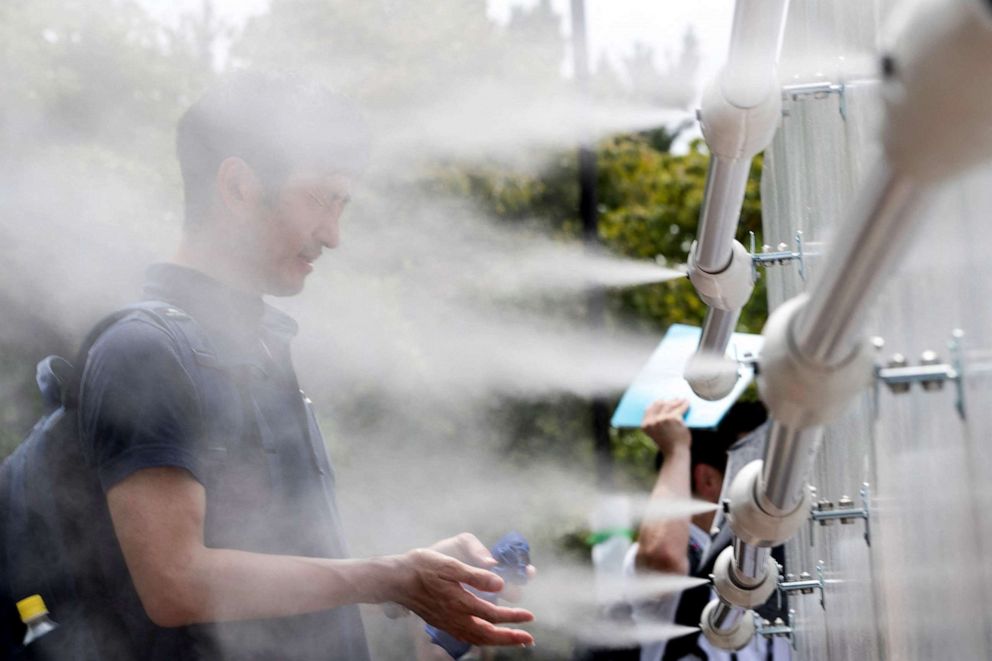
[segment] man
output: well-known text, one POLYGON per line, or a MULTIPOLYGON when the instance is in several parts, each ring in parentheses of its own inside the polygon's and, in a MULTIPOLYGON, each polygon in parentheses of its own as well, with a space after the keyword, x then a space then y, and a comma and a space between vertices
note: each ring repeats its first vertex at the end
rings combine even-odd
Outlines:
POLYGON ((144 296, 167 306, 158 317, 136 311, 108 328, 90 350, 80 390, 80 436, 105 492, 115 542, 101 560, 100 575, 106 597, 103 630, 119 633, 114 649, 129 659, 368 659, 368 652, 357 604, 394 602, 463 640, 486 645, 533 644, 529 633, 495 625, 532 620, 526 610, 494 606, 464 590, 462 584, 487 592, 501 591, 503 580, 485 569, 496 564, 480 541, 467 534, 399 555, 358 560, 348 559, 334 494, 334 475, 310 405, 297 383, 288 348, 296 323, 261 300, 263 295, 288 296, 300 292, 322 251, 339 245, 339 223, 354 177, 363 168, 368 146, 367 130, 350 104, 323 89, 286 78, 241 74, 223 82, 192 106, 178 122, 177 147, 185 192, 185 225, 174 260, 150 268, 144 296))
MULTIPOLYGON (((683 501, 693 498, 717 504, 723 489, 728 449, 755 436, 763 436, 766 413, 759 403, 737 403, 715 431, 689 430, 683 420, 690 404, 687 399, 655 401, 645 412, 642 429, 657 444, 661 465, 651 496, 652 501, 683 501)), ((707 566, 731 540, 727 534, 711 537, 715 512, 710 511, 685 519, 646 520, 640 527, 638 541, 628 554, 627 573, 660 572, 685 575, 706 576, 711 568, 707 566)), ((788 658, 787 644, 769 643, 758 636, 743 650, 731 653, 712 648, 698 632, 680 638, 642 645, 641 661, 695 659, 752 661, 788 658)), ((635 606, 635 621, 672 622, 688 626, 698 626, 703 608, 714 595, 708 585, 635 606)))

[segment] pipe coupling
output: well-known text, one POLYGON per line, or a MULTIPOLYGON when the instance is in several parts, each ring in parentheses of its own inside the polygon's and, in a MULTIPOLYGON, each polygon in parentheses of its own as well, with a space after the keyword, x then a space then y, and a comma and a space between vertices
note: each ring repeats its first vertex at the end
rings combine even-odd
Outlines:
POLYGON ((688 276, 701 299, 709 306, 729 311, 739 310, 749 301, 753 288, 752 258, 750 254, 740 242, 734 241, 729 264, 719 273, 710 273, 697 267, 695 258, 697 243, 694 241, 690 248, 687 266, 688 276))
POLYGON ((713 576, 714 588, 721 599, 734 606, 747 609, 752 609, 762 605, 769 599, 776 589, 778 582, 778 565, 770 556, 766 559, 764 576, 761 582, 751 587, 744 587, 736 578, 734 566, 734 550, 732 546, 725 549, 718 557, 714 565, 713 576))
POLYGON ((764 547, 771 547, 779 545, 792 537, 809 517, 810 505, 810 492, 805 486, 802 490, 802 499, 792 511, 785 513, 770 513, 761 507, 760 494, 762 490, 761 477, 763 462, 755 459, 739 471, 731 484, 728 495, 729 505, 728 522, 736 537, 747 544, 764 547))
POLYGON ((763 331, 765 341, 759 358, 758 383, 759 393, 774 420, 791 429, 801 429, 825 424, 834 420, 841 414, 852 398, 870 385, 874 376, 874 359, 871 344, 866 340, 857 345, 849 356, 837 365, 822 365, 805 360, 793 341, 792 331, 794 321, 803 309, 808 299, 802 294, 785 302, 772 313, 763 331))
POLYGON ((729 629, 718 629, 713 622, 713 612, 721 606, 720 600, 714 599, 707 604, 702 613, 700 627, 706 639, 716 648, 731 651, 740 650, 748 644, 754 635, 755 631, 754 616, 748 611, 729 629))

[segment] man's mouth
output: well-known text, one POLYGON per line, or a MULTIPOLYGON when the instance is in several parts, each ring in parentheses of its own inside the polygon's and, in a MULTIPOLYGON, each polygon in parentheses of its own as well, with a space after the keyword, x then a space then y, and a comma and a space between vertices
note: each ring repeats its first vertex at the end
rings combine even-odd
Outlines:
POLYGON ((299 254, 299 258, 311 264, 315 261, 320 257, 321 253, 320 251, 304 251, 299 254))

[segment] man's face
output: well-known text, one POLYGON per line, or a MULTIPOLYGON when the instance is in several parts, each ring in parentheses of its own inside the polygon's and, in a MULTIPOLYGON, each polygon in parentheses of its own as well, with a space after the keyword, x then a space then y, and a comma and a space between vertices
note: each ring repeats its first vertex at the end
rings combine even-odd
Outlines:
POLYGON ((313 262, 320 257, 323 248, 335 248, 339 242, 339 219, 350 197, 351 178, 343 174, 318 174, 298 172, 290 176, 277 191, 270 192, 259 206, 252 233, 245 247, 260 290, 264 293, 280 296, 289 296, 301 292, 306 277, 313 269, 313 262))

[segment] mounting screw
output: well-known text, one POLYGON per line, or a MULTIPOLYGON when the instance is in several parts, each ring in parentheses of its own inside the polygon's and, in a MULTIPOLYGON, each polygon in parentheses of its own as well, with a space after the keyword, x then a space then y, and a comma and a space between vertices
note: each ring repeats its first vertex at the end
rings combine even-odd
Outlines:
MULTIPOLYGON (((939 356, 933 351, 927 350, 922 352, 920 359, 921 365, 935 365, 941 363, 939 356)), ((920 382, 924 390, 929 391, 934 391, 941 390, 943 386, 943 380, 925 380, 920 382)))
POLYGON ((881 351, 885 345, 885 341, 883 337, 879 336, 873 336, 870 340, 871 344, 876 351, 881 351))
MULTIPOLYGON (((905 356, 899 353, 895 353, 891 357, 887 365, 890 368, 903 368, 907 366, 908 362, 905 356)), ((887 385, 892 393, 897 394, 907 393, 910 389, 911 383, 888 383, 887 385)))
MULTIPOLYGON (((849 509, 853 508, 854 504, 853 500, 849 497, 847 495, 843 495, 837 502, 838 509, 849 509)), ((844 517, 840 519, 841 524, 847 525, 848 524, 854 523, 854 519, 848 517, 844 517)))
MULTIPOLYGON (((812 578, 809 573, 804 571, 799 574, 799 581, 810 581, 812 578)), ((803 588, 799 591, 803 594, 812 594, 815 590, 812 588, 803 588)))
MULTIPOLYGON (((827 500, 821 500, 817 502, 816 507, 817 511, 821 512, 832 511, 834 508, 834 502, 827 500)), ((821 526, 832 525, 833 523, 833 519, 820 519, 819 522, 821 526)))

